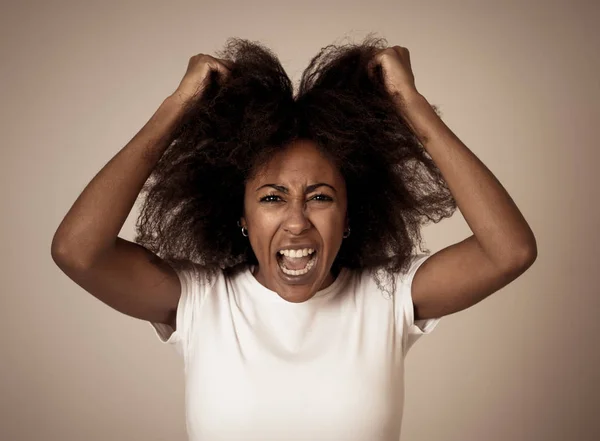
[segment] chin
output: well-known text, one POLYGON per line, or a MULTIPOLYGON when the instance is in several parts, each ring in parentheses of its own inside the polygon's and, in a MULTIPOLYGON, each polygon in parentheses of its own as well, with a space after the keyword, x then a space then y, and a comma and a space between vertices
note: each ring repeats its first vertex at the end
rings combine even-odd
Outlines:
POLYGON ((328 275, 320 265, 319 256, 317 255, 314 263, 309 270, 304 274, 289 275, 284 272, 281 267, 279 261, 276 260, 270 267, 271 271, 270 278, 273 284, 272 290, 277 292, 277 294, 285 300, 294 303, 300 303, 310 299, 320 290, 328 275))

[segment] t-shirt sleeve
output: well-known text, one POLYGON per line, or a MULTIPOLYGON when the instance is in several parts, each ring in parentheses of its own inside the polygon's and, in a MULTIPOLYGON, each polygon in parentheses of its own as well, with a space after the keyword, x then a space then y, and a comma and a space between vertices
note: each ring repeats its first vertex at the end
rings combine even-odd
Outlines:
POLYGON ((149 322, 154 329, 157 336, 162 343, 173 345, 181 355, 185 355, 195 324, 195 319, 198 315, 198 311, 201 306, 204 294, 206 290, 205 278, 203 271, 198 265, 190 262, 185 265, 174 269, 180 281, 181 287, 181 291, 176 313, 176 331, 169 325, 161 323, 149 322))
POLYGON ((414 306, 412 298, 412 282, 418 269, 432 254, 418 254, 414 256, 407 272, 403 274, 398 278, 396 291, 400 301, 396 302, 397 316, 402 322, 403 335, 402 336, 403 352, 405 356, 408 351, 420 337, 433 331, 439 322, 441 318, 435 318, 419 320, 414 321, 414 306))

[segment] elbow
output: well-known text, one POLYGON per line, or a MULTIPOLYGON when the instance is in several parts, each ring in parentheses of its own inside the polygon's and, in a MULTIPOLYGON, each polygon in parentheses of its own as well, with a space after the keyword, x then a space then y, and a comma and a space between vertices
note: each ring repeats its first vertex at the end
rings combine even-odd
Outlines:
POLYGON ((508 273, 512 273, 521 274, 530 267, 531 267, 537 258, 538 252, 535 238, 532 234, 526 241, 521 240, 519 241, 507 242, 507 245, 501 253, 496 255, 495 261, 497 262, 499 268, 508 273))
POLYGON ((535 238, 532 234, 532 237, 528 240, 526 244, 520 246, 513 259, 513 265, 521 269, 528 269, 536 261, 538 254, 537 243, 535 238))
POLYGON ((61 239, 56 236, 52 239, 51 250, 51 257, 55 264, 64 271, 67 268, 81 270, 83 270, 90 267, 89 259, 84 256, 76 247, 61 239))
POLYGON ((51 255, 52 259, 56 265, 62 268, 66 266, 72 266, 74 261, 76 260, 74 256, 75 254, 72 250, 72 248, 63 241, 60 240, 55 236, 52 241, 51 248, 51 255))
POLYGON ((526 263, 530 266, 534 263, 537 258, 538 252, 537 245, 537 241, 532 231, 531 236, 528 242, 524 248, 523 255, 526 263))

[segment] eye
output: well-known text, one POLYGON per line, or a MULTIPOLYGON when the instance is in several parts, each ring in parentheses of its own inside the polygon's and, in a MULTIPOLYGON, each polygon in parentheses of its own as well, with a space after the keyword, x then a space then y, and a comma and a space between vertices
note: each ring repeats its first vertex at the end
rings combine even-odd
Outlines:
POLYGON ((332 201, 332 198, 329 196, 325 194, 318 194, 311 198, 311 200, 315 200, 319 202, 325 202, 332 201))
POLYGON ((260 198, 260 202, 264 202, 271 203, 280 201, 281 199, 278 195, 272 194, 270 194, 260 198))

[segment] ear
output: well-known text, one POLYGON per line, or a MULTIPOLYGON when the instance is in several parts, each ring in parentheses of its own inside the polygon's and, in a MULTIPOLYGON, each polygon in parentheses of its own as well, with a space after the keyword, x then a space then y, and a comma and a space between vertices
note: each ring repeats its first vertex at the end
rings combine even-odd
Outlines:
POLYGON ((237 223, 239 227, 243 227, 247 228, 247 224, 245 218, 242 216, 238 222, 239 223, 237 223))

